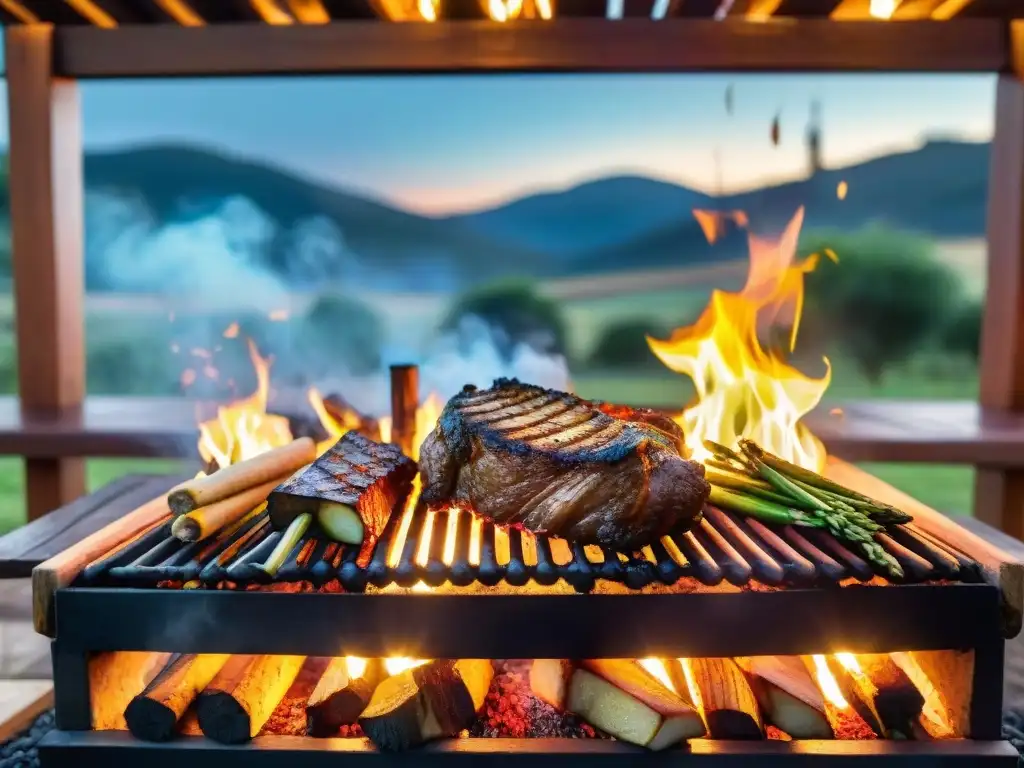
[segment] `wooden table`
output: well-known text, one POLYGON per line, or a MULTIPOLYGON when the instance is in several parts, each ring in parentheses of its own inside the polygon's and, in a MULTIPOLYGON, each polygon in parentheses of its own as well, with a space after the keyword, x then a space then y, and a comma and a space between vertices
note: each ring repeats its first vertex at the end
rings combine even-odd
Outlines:
POLYGON ((18 529, 0 538, 0 579, 29 578, 34 567, 139 506, 163 493, 182 480, 185 476, 149 475, 128 475, 111 482, 102 488, 18 529))

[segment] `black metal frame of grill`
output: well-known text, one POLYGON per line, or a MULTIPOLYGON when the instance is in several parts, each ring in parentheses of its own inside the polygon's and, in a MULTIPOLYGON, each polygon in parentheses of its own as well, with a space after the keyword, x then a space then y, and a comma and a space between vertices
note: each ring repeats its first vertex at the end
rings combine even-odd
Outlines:
POLYGON ((361 561, 359 549, 308 538, 299 543, 273 581, 324 584, 336 578, 345 590, 286 593, 237 588, 272 581, 260 566, 280 539, 263 513, 214 543, 183 544, 170 537, 166 521, 87 566, 73 586, 55 594, 56 638, 52 644, 57 729, 41 746, 43 768, 66 768, 87 759, 111 767, 179 765, 184 756, 219 768, 296 763, 311 768, 339 757, 383 766, 464 763, 518 768, 523 759, 580 766, 642 758, 655 765, 679 758, 685 748, 654 756, 616 742, 459 739, 400 756, 379 754, 361 740, 263 737, 244 747, 225 748, 198 737, 184 737, 164 745, 142 744, 125 735, 91 732, 88 661, 93 652, 124 650, 208 653, 262 653, 457 658, 579 658, 694 657, 958 649, 975 649, 970 742, 845 742, 739 743, 708 741, 692 745, 688 763, 738 767, 756 756, 766 766, 797 766, 825 756, 837 765, 871 756, 882 763, 944 765, 1015 765, 1016 751, 1000 740, 1004 622, 1000 590, 986 581, 978 563, 954 547, 911 525, 878 538, 906 571, 901 584, 879 584, 869 563, 833 538, 813 530, 768 526, 708 506, 699 527, 631 554, 563 544, 558 558, 549 539, 508 531, 507 556, 500 556, 494 526, 486 522, 481 529, 479 562, 470 562, 470 517, 460 513, 451 565, 442 562, 449 512, 431 513, 403 501, 374 550, 361 561), (417 592, 407 589, 420 581, 432 586, 508 585, 512 589, 417 592), (524 588, 531 580, 544 587, 564 579, 578 594, 524 588), (617 594, 592 593, 601 580, 621 583, 617 594), (156 589, 162 581, 191 582, 202 589, 156 589), (642 589, 654 583, 674 584, 689 579, 670 593, 642 589), (405 519, 406 538, 400 552, 391 544, 405 519))
POLYGON ((989 584, 925 584, 676 594, 396 594, 278 593, 265 591, 69 588, 57 591, 55 606, 57 634, 52 646, 57 730, 41 744, 43 768, 63 768, 93 759, 110 768, 129 768, 143 759, 149 767, 179 765, 182 758, 221 768, 291 765, 313 768, 340 757, 381 765, 446 765, 451 761, 509 768, 527 758, 567 767, 641 759, 660 766, 692 750, 686 760, 696 765, 739 766, 756 757, 766 766, 803 766, 811 755, 844 764, 872 755, 880 765, 1016 765, 1016 751, 1000 738, 1003 654, 1002 617, 999 589, 989 584), (126 735, 91 732, 88 663, 91 652, 113 650, 334 655, 341 649, 354 655, 493 658, 720 656, 945 649, 975 649, 970 742, 794 742, 785 747, 771 742, 706 742, 656 755, 613 742, 462 739, 399 756, 378 753, 360 740, 263 737, 243 747, 225 748, 198 737, 186 737, 161 745, 138 743, 126 735))

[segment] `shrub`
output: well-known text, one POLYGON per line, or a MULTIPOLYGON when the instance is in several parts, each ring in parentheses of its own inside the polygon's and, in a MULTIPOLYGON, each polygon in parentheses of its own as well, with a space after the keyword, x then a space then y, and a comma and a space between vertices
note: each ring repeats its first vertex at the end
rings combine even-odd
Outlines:
POLYGON ((645 337, 649 335, 659 338, 667 338, 668 332, 662 323, 656 320, 647 318, 630 318, 607 325, 601 333, 590 354, 590 364, 595 367, 623 368, 642 367, 660 368, 662 364, 650 349, 645 337))
POLYGON ((329 373, 344 369, 356 374, 367 373, 378 369, 381 364, 381 350, 384 340, 384 331, 381 320, 372 309, 360 301, 343 296, 332 295, 319 298, 303 320, 296 346, 303 356, 305 365, 323 370, 308 372, 313 377, 319 373, 329 373))
POLYGON ((982 306, 980 302, 973 301, 964 303, 952 317, 945 327, 942 339, 943 346, 946 350, 955 354, 964 355, 976 361, 978 360, 980 353, 981 330, 982 326, 982 306))
POLYGON ((887 365, 905 360, 942 332, 948 307, 959 305, 961 289, 953 271, 935 258, 930 240, 876 225, 851 233, 821 233, 807 236, 800 247, 803 254, 831 248, 839 257, 838 265, 827 260, 807 277, 807 316, 801 328, 819 336, 824 330, 848 352, 869 380, 878 381, 887 365))
POLYGON ((565 319, 557 302, 539 293, 532 284, 518 281, 497 283, 469 291, 455 300, 442 324, 441 330, 447 332, 457 329, 465 317, 477 317, 499 332, 499 351, 509 359, 513 349, 520 344, 526 344, 543 353, 565 355, 567 347, 567 331, 565 319))

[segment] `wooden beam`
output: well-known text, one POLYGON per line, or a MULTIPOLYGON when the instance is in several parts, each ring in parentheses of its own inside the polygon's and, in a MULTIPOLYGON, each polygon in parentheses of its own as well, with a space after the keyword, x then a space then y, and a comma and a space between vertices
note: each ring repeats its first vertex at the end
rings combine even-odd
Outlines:
MULTIPOLYGON (((53 28, 47 25, 9 27, 6 31, 7 95, 10 130, 9 160, 13 274, 20 402, 24 411, 54 415, 77 411, 83 403, 85 388, 83 297, 83 171, 78 92, 74 82, 55 77, 51 67, 53 59, 53 28)), ((74 499, 85 491, 84 465, 82 459, 39 459, 26 461, 26 489, 29 516, 31 520, 74 499)))
MULTIPOLYGON (((1001 75, 997 83, 995 127, 989 173, 987 291, 983 317, 980 368, 980 402, 982 406, 1010 413, 1024 413, 1024 22, 1014 22, 1011 28, 1011 44, 1017 73, 1001 75)), ((976 476, 975 513, 977 517, 1017 538, 1024 538, 1024 471, 997 466, 980 465, 976 476)))
POLYGON ((556 19, 552 21, 523 21, 510 26, 485 21, 444 24, 383 24, 372 22, 284 26, 231 24, 188 29, 166 25, 135 26, 118 29, 57 28, 55 66, 60 74, 75 78, 338 73, 571 72, 804 71, 891 71, 996 72, 1009 66, 1006 24, 998 21, 974 20, 944 24, 920 23, 837 24, 825 19, 764 23, 723 23, 707 20, 669 20, 625 19, 613 24, 601 19, 556 19))

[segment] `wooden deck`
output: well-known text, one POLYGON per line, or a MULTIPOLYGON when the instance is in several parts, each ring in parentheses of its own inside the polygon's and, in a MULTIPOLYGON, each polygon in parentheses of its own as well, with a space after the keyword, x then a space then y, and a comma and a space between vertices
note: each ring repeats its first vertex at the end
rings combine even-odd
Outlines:
MULTIPOLYGON (((886 461, 972 464, 999 467, 1024 467, 1024 417, 982 408, 972 401, 927 401, 877 400, 824 405, 807 419, 808 426, 824 441, 829 453, 850 461, 886 461)), ((195 457, 197 413, 209 411, 209 405, 184 398, 90 397, 81 411, 52 414, 22 414, 14 397, 0 398, 0 454, 19 455, 31 458, 97 456, 195 457)))

